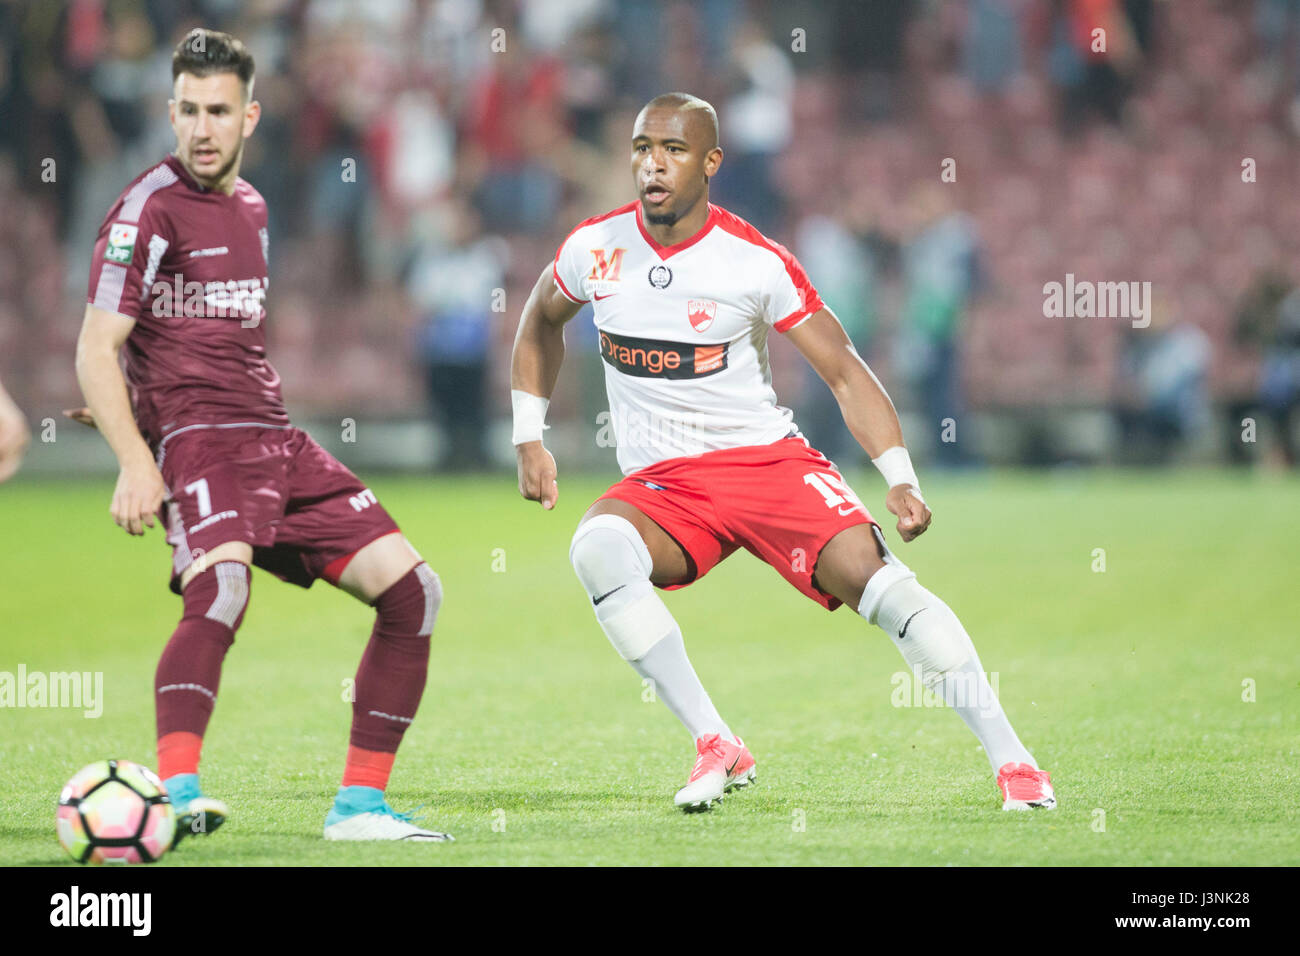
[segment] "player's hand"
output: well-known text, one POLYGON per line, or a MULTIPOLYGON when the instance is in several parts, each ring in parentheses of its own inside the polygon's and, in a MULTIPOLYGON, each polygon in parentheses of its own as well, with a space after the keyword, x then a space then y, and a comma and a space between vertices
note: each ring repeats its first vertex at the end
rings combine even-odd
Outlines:
POLYGON ((905 542, 909 542, 921 534, 929 527, 932 517, 930 510, 911 485, 899 484, 889 489, 886 501, 888 510, 898 517, 897 530, 905 542))
POLYGON ((166 491, 162 476, 152 459, 142 458, 127 463, 121 467, 110 510, 115 523, 132 535, 143 535, 145 527, 153 527, 155 515, 162 504, 166 491))
POLYGON ((61 413, 67 418, 92 428, 97 428, 97 424, 92 413, 88 407, 81 407, 73 409, 66 409, 61 413))
POLYGON ((555 506, 558 498, 557 469, 554 458, 540 440, 516 445, 518 467, 519 490, 524 499, 539 501, 545 510, 552 510, 555 506))
POLYGON ((4 482, 16 472, 23 458, 31 437, 30 429, 25 418, 17 407, 8 402, 0 402, 0 482, 4 482))

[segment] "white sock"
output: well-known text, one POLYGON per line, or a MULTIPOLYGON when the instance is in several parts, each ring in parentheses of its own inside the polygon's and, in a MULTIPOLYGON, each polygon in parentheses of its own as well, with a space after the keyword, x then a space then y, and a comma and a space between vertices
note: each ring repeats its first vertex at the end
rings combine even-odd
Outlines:
POLYGON ((679 629, 675 629, 659 641, 639 660, 628 662, 643 678, 651 680, 654 693, 684 725, 696 740, 702 735, 717 733, 729 740, 734 739, 729 728, 720 716, 698 678, 686 654, 683 639, 679 629))
POLYGON ((958 618, 946 604, 918 583, 913 573, 895 559, 870 578, 858 609, 861 616, 883 628, 913 671, 919 671, 923 682, 957 712, 981 743, 995 773, 1006 763, 1027 763, 1037 768, 1035 760, 1018 738, 985 675, 974 645, 958 618))
MULTIPOLYGON (((955 670, 948 672, 937 692, 941 694, 946 703, 955 710, 983 745, 994 773, 1007 763, 1026 763, 1038 769, 1036 761, 1018 738, 989 683, 977 657, 972 657, 955 670)), ((961 626, 954 615, 952 620, 961 626)))
POLYGON ((628 520, 607 513, 587 520, 576 530, 569 554, 576 573, 592 601, 598 622, 617 651, 643 678, 651 680, 654 693, 696 738, 716 732, 732 739, 732 735, 700 682, 686 654, 680 629, 650 581, 653 562, 643 540, 628 520))

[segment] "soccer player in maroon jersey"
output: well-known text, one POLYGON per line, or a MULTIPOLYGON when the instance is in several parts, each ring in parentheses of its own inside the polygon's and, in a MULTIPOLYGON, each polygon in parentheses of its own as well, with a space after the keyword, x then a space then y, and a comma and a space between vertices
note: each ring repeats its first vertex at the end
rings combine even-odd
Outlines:
POLYGON ((742 546, 770 564, 802 593, 831 611, 844 602, 884 630, 922 681, 956 710, 984 746, 1007 810, 1056 806, 1050 779, 1018 739, 983 672, 977 651, 956 615, 887 549, 879 527, 833 465, 802 439, 789 411, 776 404, 766 346, 769 329, 786 334, 832 390, 852 433, 888 482, 886 503, 905 542, 925 532, 931 521, 890 400, 792 255, 738 217, 708 202, 708 181, 722 165, 716 114, 708 102, 675 92, 652 99, 636 118, 629 157, 639 200, 578 225, 543 271, 524 307, 515 343, 511 375, 520 493, 552 510, 558 498, 555 461, 542 442, 545 412, 564 357, 563 327, 587 300, 593 303, 623 478, 587 510, 573 537, 569 556, 607 638, 687 728, 696 744, 697 763, 674 802, 685 811, 707 810, 727 792, 755 780, 755 758, 722 719, 687 658, 680 629, 654 588, 683 588, 742 546))
POLYGON ((249 602, 250 564, 306 588, 320 577, 376 608, 376 622, 356 676, 352 726, 343 779, 323 829, 326 839, 444 841, 450 836, 418 827, 387 805, 384 795, 398 745, 415 715, 426 680, 431 632, 441 599, 441 583, 362 482, 288 420, 277 374, 266 358, 264 322, 269 252, 265 201, 239 174, 243 144, 257 126, 261 107, 252 98, 255 63, 241 42, 223 33, 196 28, 174 49, 169 115, 177 140, 176 151, 133 181, 109 212, 99 231, 75 365, 88 408, 68 414, 101 430, 121 466, 110 510, 117 525, 140 536, 158 513, 173 549, 171 588, 182 596, 183 617, 163 652, 155 678, 159 772, 178 811, 178 836, 215 830, 227 817, 226 805, 203 794, 197 779, 201 745, 217 696, 221 667, 249 602), (118 367, 124 345, 126 376, 118 367))

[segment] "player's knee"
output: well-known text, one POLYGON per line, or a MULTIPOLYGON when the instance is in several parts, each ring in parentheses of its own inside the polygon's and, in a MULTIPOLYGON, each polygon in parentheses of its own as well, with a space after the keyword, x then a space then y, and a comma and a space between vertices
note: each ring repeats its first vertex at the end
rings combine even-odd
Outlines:
POLYGON ((863 599, 863 616, 883 629, 898 646, 909 666, 920 673, 925 684, 933 684, 968 661, 971 655, 969 639, 965 635, 960 622, 946 604, 918 582, 913 572, 897 565, 887 565, 870 578, 863 599))
POLYGON ((589 519, 579 526, 572 539, 570 550, 570 560, 578 577, 593 598, 611 589, 644 579, 648 582, 653 565, 647 546, 632 524, 620 516, 609 514, 600 514, 589 519))
POLYGON ((249 566, 236 561, 220 561, 194 576, 182 590, 183 618, 199 618, 214 621, 229 629, 233 633, 240 625, 249 602, 251 577, 249 566))
POLYGON ((858 613, 870 623, 879 625, 888 632, 890 630, 887 621, 880 619, 886 598, 896 586, 916 579, 915 573, 900 563, 887 563, 872 574, 867 580, 857 607, 858 613))
POLYGON ((381 633, 391 636, 397 635, 413 637, 427 642, 432 632, 443 598, 443 590, 439 576, 422 561, 381 594, 374 604, 381 633))
POLYGON ((422 562, 413 569, 420 581, 425 603, 425 613, 419 634, 427 638, 431 636, 434 625, 443 600, 443 590, 440 578, 427 564, 422 562))
POLYGON ((676 627, 670 613, 649 582, 653 563, 645 543, 631 523, 619 516, 602 514, 585 521, 575 532, 569 555, 577 574, 592 600, 593 610, 604 632, 621 657, 628 661, 639 660, 676 627))

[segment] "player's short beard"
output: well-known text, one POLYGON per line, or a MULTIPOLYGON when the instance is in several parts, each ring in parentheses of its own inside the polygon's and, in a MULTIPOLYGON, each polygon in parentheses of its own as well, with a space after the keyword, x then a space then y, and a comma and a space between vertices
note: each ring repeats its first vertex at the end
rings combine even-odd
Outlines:
POLYGON ((207 188, 214 188, 223 181, 233 168, 241 162, 244 141, 241 137, 231 158, 213 175, 200 178, 198 174, 191 168, 190 171, 194 178, 207 188))
POLYGON ((670 227, 675 224, 679 217, 677 212, 648 213, 648 212, 644 214, 646 222, 653 225, 670 227))

